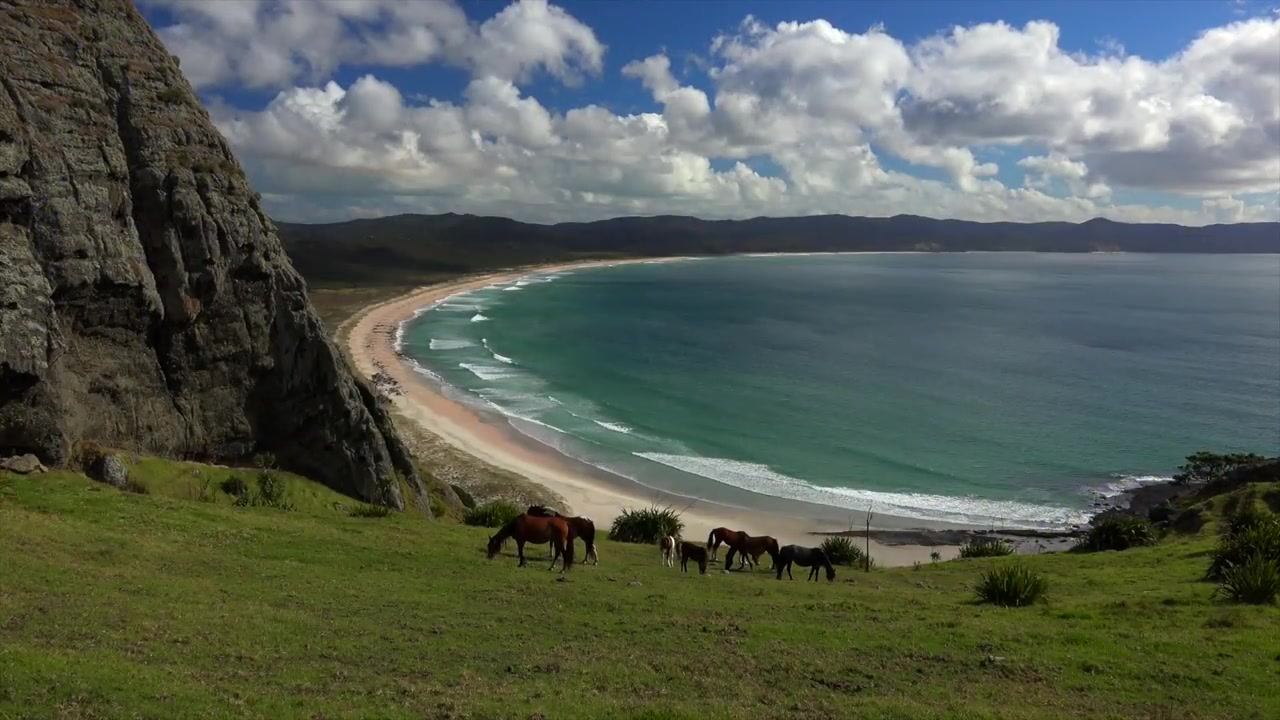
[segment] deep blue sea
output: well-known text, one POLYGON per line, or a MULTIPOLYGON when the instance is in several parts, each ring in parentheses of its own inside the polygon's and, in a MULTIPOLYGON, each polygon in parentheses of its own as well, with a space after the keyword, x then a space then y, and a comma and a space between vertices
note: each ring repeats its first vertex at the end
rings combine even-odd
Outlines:
POLYGON ((567 454, 657 488, 708 499, 748 492, 762 502, 777 497, 929 520, 1042 528, 1081 522, 1099 498, 1173 473, 1186 454, 1202 449, 1280 454, 1280 256, 971 253, 965 254, 858 254, 719 258, 586 269, 531 276, 449 299, 405 325, 402 350, 464 397, 507 415, 517 429, 567 454))

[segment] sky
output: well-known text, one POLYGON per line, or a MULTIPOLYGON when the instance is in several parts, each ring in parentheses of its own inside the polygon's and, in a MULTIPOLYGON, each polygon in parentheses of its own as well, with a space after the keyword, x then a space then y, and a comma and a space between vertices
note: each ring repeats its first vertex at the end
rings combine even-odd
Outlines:
POLYGON ((204 102, 276 220, 318 222, 409 213, 475 213, 541 223, 674 213, 715 219, 836 213, 875 216, 907 214, 985 221, 1110 220, 1188 224, 1280 220, 1280 0, 925 1, 529 0, 510 2, 463 0, 139 0, 139 5, 204 102))

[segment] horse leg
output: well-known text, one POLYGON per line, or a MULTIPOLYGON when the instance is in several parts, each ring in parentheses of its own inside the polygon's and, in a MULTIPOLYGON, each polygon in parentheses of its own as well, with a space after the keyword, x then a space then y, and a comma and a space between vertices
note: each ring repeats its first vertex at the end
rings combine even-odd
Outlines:
POLYGON ((808 579, 811 580, 816 581, 817 577, 818 569, 818 565, 813 565, 810 570, 808 579))
POLYGON ((789 581, 794 579, 791 572, 792 560, 785 561, 785 566, 789 581))
POLYGON ((526 567, 526 561, 523 550, 524 550, 525 541, 523 540, 517 539, 517 546, 519 562, 519 567, 526 567))

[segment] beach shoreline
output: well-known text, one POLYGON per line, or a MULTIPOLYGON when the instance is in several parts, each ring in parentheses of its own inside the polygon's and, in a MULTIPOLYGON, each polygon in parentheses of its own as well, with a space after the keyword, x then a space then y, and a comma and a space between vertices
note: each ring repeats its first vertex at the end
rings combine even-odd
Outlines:
MULTIPOLYGON (((771 497, 777 509, 746 508, 662 491, 574 459, 517 431, 500 413, 487 413, 449 397, 444 384, 415 370, 414 363, 396 347, 403 323, 448 297, 531 275, 624 264, 677 261, 681 258, 575 262, 497 271, 424 287, 363 309, 343 325, 337 334, 358 372, 385 390, 399 415, 471 457, 522 477, 561 498, 573 513, 590 517, 607 526, 624 508, 645 507, 655 503, 682 510, 686 537, 699 540, 715 527, 726 526, 755 535, 772 535, 782 544, 818 545, 826 535, 849 534, 865 526, 865 513, 771 497)), ((989 530, 876 514, 871 532, 871 554, 880 566, 898 566, 929 562, 935 551, 948 560, 958 554, 958 546, 968 534, 989 534, 989 530)), ((1011 537, 1022 553, 1062 550, 1069 542, 1011 537)))

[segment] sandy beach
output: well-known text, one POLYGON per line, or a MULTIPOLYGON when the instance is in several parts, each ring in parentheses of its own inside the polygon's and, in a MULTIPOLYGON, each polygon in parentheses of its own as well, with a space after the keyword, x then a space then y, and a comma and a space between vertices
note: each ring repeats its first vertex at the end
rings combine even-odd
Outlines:
MULTIPOLYGON (((363 310, 348 322, 345 343, 357 370, 369 379, 377 375, 380 383, 400 388, 390 396, 399 414, 469 455, 523 477, 561 496, 574 514, 589 516, 606 527, 624 507, 645 507, 655 501, 684 509, 685 537, 701 539, 714 527, 727 526, 755 535, 772 535, 783 544, 818 545, 822 538, 814 533, 849 531, 850 518, 859 514, 844 510, 780 501, 779 505, 795 511, 778 512, 732 507, 662 492, 569 458, 513 429, 498 413, 484 413, 448 398, 436 382, 420 374, 399 356, 395 346, 397 327, 419 310, 456 294, 535 273, 599 265, 617 265, 622 261, 573 263, 488 274, 422 288, 363 310)), ((890 566, 929 562, 933 550, 950 559, 957 553, 956 545, 886 545, 871 541, 871 553, 878 564, 890 566)), ((908 528, 921 524, 917 521, 877 516, 875 527, 908 528)))

